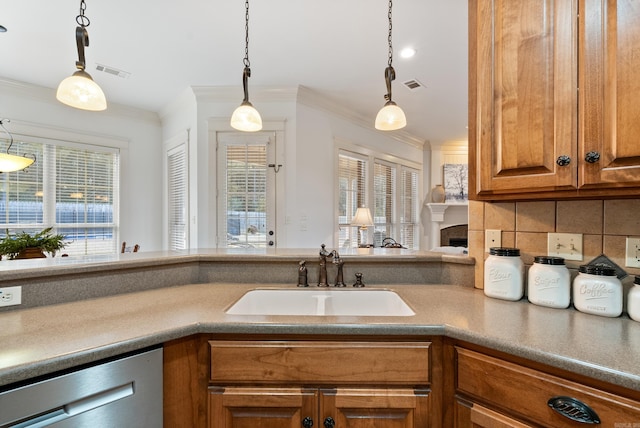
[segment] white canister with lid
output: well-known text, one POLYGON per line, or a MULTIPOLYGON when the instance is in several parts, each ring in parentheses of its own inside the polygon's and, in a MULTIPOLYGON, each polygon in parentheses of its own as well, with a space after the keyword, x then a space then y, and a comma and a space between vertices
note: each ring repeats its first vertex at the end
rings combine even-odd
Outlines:
POLYGON ((579 275, 574 279, 573 286, 573 299, 575 308, 582 312, 609 317, 617 317, 621 315, 623 302, 623 288, 621 282, 616 276, 615 268, 605 265, 582 265, 579 269, 579 275))
POLYGON ((628 295, 627 310, 630 318, 636 321, 640 322, 640 276, 635 276, 634 285, 629 291, 628 295))
POLYGON ((520 250, 516 248, 498 247, 492 247, 490 250, 490 256, 486 259, 484 267, 484 294, 490 297, 514 301, 520 300, 523 296, 524 292, 523 280, 524 276, 524 266, 520 258, 520 250))
POLYGON ((571 285, 570 274, 565 264, 565 260, 561 257, 545 256, 535 256, 534 263, 529 269, 528 274, 528 300, 537 305, 555 308, 567 308, 570 303, 571 285))

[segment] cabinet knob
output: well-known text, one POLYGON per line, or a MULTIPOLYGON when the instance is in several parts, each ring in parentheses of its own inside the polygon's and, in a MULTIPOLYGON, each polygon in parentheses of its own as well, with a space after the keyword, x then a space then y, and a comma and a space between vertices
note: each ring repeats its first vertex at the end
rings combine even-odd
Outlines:
POLYGON ((335 426, 335 422, 333 418, 331 417, 327 417, 324 421, 324 427, 327 428, 334 428, 335 426))
POLYGON ((305 428, 312 428, 313 426, 313 419, 309 417, 305 417, 302 422, 302 427, 305 428))
POLYGON ((596 151, 589 151, 585 156, 585 161, 589 163, 594 163, 598 162, 600 158, 600 154, 596 151))
POLYGON ((549 399, 547 404, 557 413, 567 418, 577 422, 588 424, 600 424, 600 419, 596 412, 587 405, 576 399, 564 396, 556 396, 549 399))
POLYGON ((571 160, 570 156, 566 155, 562 155, 557 158, 556 163, 560 166, 566 166, 570 164, 571 160))

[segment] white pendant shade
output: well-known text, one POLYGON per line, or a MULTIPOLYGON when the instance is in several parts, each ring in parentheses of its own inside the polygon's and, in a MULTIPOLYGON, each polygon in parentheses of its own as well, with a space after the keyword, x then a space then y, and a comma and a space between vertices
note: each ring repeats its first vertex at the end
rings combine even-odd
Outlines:
POLYGON ((387 103, 377 114, 375 122, 375 129, 387 131, 400 129, 406 126, 406 118, 402 109, 394 103, 387 103))
POLYGON ((17 156, 5 153, 0 153, 0 172, 12 172, 22 170, 31 165, 35 160, 27 157, 17 156))
POLYGON ((235 129, 247 132, 254 132, 262 130, 262 120, 258 111, 250 103, 246 102, 241 104, 233 113, 231 118, 230 125, 235 129))
POLYGON ((58 87, 56 97, 61 102, 75 108, 93 111, 101 111, 107 109, 107 103, 104 93, 97 83, 95 83, 89 74, 79 69, 71 76, 63 80, 58 87))

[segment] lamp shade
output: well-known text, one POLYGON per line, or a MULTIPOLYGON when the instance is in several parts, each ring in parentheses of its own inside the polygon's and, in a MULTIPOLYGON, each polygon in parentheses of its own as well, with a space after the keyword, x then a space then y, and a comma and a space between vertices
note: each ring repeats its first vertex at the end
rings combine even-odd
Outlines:
POLYGON ((0 152, 0 172, 12 172, 22 170, 34 163, 35 159, 3 153, 0 152))
POLYGON ((234 110, 229 124, 235 129, 247 132, 254 132, 262 130, 262 120, 258 111, 253 107, 251 103, 247 101, 242 103, 239 107, 234 110))
POLYGON ((393 102, 387 102, 378 113, 376 117, 375 124, 376 129, 385 131, 401 129, 406 126, 406 118, 402 109, 393 102))
POLYGON ((93 111, 102 111, 107 108, 107 104, 105 94, 97 83, 93 81, 90 75, 82 70, 78 70, 72 76, 68 77, 61 82, 58 87, 56 97, 61 102, 75 108, 93 111))
POLYGON ((365 207, 357 208, 356 212, 350 224, 357 226, 366 228, 368 226, 373 226, 374 224, 370 209, 365 207))

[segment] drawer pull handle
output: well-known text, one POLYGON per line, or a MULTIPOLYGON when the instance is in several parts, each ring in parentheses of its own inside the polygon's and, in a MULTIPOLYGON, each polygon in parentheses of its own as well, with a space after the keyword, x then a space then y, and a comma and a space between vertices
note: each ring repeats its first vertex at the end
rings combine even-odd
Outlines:
POLYGON ((587 405, 576 399, 564 396, 557 396, 549 399, 547 403, 554 411, 561 415, 574 421, 586 424, 600 424, 600 420, 596 412, 587 405))
POLYGON ((333 418, 331 417, 327 417, 324 421, 324 427, 327 428, 334 428, 335 426, 335 422, 333 418))
POLYGON ((313 419, 309 417, 305 417, 302 422, 302 427, 305 428, 312 428, 313 426, 313 419))

